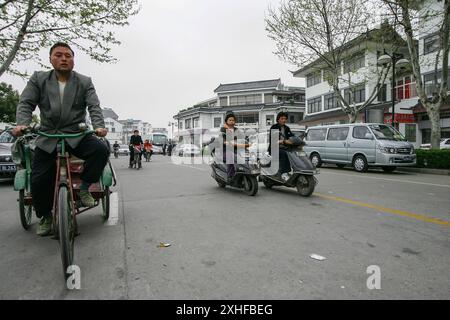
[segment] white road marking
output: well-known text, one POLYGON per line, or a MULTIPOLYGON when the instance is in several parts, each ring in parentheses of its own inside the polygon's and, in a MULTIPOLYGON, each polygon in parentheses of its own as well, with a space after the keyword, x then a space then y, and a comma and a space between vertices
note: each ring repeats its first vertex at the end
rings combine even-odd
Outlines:
MULTIPOLYGON (((359 175, 347 174, 332 172, 326 171, 327 174, 331 174, 348 176, 360 178, 369 179, 379 180, 395 182, 408 183, 415 184, 432 186, 450 188, 450 185, 434 184, 432 183, 420 182, 408 180, 393 179, 383 178, 372 177, 365 175, 359 175)), ((325 173, 325 170, 321 172, 325 173)))
POLYGON ((119 193, 115 192, 110 195, 110 214, 109 218, 106 222, 105 224, 108 226, 112 226, 117 225, 119 218, 118 213, 119 203, 118 198, 118 194, 119 193))

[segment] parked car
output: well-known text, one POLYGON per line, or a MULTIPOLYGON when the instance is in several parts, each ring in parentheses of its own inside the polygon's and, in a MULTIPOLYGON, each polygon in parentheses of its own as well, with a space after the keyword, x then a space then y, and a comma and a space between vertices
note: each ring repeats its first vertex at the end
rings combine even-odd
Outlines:
POLYGON ((173 151, 173 154, 179 156, 189 156, 193 155, 194 156, 201 155, 201 149, 197 146, 193 144, 180 144, 176 146, 173 151))
POLYGON ((309 128, 306 133, 306 145, 304 148, 313 163, 316 167, 320 167, 324 163, 330 163, 335 164, 339 167, 344 167, 348 165, 353 166, 356 171, 361 172, 367 171, 369 167, 380 167, 387 172, 392 172, 399 166, 414 166, 417 162, 413 145, 409 142, 395 129, 392 126, 383 124, 347 124, 327 126, 318 126, 309 128))
POLYGON ((13 180, 17 169, 12 157, 11 148, 15 140, 9 131, 5 131, 0 134, 0 181, 8 181, 13 180))
POLYGON ((119 155, 123 155, 128 156, 130 151, 129 150, 129 146, 124 144, 121 144, 119 147, 118 153, 119 155))
MULTIPOLYGON (((440 149, 450 149, 450 138, 443 138, 445 139, 441 139, 440 145, 440 149)), ((431 149, 431 143, 426 143, 428 144, 421 144, 420 149, 431 149)))

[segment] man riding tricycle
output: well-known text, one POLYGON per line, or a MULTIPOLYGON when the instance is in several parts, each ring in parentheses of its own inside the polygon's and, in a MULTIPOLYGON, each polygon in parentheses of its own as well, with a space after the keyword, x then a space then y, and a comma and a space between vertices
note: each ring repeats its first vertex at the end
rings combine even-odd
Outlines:
POLYGON ((90 78, 73 71, 74 61, 74 52, 66 43, 57 43, 50 50, 50 61, 55 69, 44 72, 34 72, 21 95, 16 114, 17 126, 12 130, 12 134, 19 138, 16 149, 22 154, 19 161, 22 167, 16 174, 15 189, 19 191, 19 201, 22 225, 27 229, 30 224, 33 207, 40 221, 36 233, 41 236, 56 235, 61 245, 61 254, 65 276, 68 276, 67 269, 73 262, 73 246, 74 238, 77 233, 76 215, 102 203, 105 219, 109 214, 109 198, 114 172, 108 161, 110 152, 106 144, 96 137, 105 137, 107 133, 97 94, 90 78), (37 106, 40 110, 41 123, 39 128, 30 128, 32 113, 37 106), (88 111, 94 130, 86 130, 86 111, 88 111), (36 134, 34 153, 31 151, 31 141, 36 134))

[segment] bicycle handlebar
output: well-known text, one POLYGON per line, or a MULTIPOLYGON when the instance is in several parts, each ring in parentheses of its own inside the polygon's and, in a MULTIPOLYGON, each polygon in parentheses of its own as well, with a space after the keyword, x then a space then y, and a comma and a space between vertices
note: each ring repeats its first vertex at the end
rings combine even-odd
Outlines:
POLYGON ((23 134, 27 134, 32 133, 49 138, 59 139, 70 138, 76 138, 91 134, 95 134, 97 132, 93 130, 88 130, 77 133, 65 134, 50 134, 37 130, 33 129, 35 128, 28 127, 28 128, 21 130, 23 134))
POLYGON ((64 138, 76 138, 91 134, 93 134, 96 132, 93 130, 84 131, 84 132, 69 134, 48 134, 44 132, 38 131, 37 133, 38 135, 43 136, 49 138, 63 139, 64 138))

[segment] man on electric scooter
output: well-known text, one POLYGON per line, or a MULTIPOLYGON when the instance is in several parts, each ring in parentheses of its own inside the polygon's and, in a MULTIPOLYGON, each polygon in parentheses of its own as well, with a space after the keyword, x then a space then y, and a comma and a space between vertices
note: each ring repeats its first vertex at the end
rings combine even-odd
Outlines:
MULTIPOLYGON (((50 71, 34 72, 21 95, 16 114, 17 126, 12 130, 13 135, 18 136, 22 135, 22 130, 31 124, 32 113, 38 105, 40 110, 41 126, 40 130, 49 134, 66 133, 74 133, 79 132, 78 123, 86 123, 86 108, 88 112, 97 136, 104 138, 107 134, 99 100, 91 79, 74 71, 74 52, 68 44, 59 42, 50 48, 50 61, 54 69, 50 71)), ((37 234, 41 236, 50 235, 52 222, 53 192, 55 187, 56 171, 57 140, 39 136, 36 141, 36 147, 32 166, 31 189, 33 197, 33 204, 37 217, 41 219, 37 229, 37 234)), ((78 138, 70 138, 66 139, 70 153, 81 159, 85 160, 83 172, 81 176, 82 181, 81 190, 79 195, 84 206, 89 207, 95 206, 95 201, 89 191, 89 185, 98 182, 105 166, 110 152, 104 143, 92 135, 78 138)))
POLYGON ((291 170, 291 166, 289 160, 286 150, 288 145, 292 144, 289 138, 294 136, 290 129, 286 124, 289 115, 285 112, 281 112, 276 116, 277 124, 272 125, 270 129, 271 134, 269 138, 270 141, 268 151, 271 156, 271 136, 273 131, 278 131, 279 133, 278 139, 279 149, 279 159, 280 167, 277 176, 281 179, 285 180, 289 179, 288 174, 291 170))

